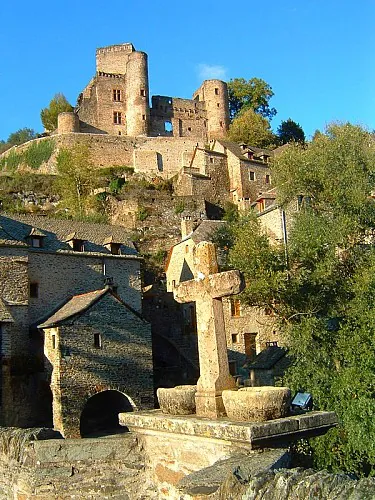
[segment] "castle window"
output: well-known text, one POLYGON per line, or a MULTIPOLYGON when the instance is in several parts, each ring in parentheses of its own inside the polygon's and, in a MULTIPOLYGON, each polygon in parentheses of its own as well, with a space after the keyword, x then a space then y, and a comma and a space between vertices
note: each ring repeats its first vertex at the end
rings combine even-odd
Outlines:
POLYGON ((171 122, 169 121, 165 121, 164 125, 165 129, 165 132, 172 133, 173 131, 173 126, 171 122))
POLYGON ((270 175, 266 174, 265 177, 265 183, 268 184, 270 183, 270 175))
POLYGON ((249 171, 249 180, 251 181, 255 181, 256 177, 255 176, 255 172, 253 171, 249 171))
POLYGON ((121 130, 120 132, 119 130, 118 135, 121 136, 122 134, 121 130))
POLYGON ((215 88, 215 95, 219 95, 219 89, 217 88, 215 88))
POLYGON ((242 316, 241 315, 241 307, 240 300, 238 299, 232 299, 230 300, 231 308, 231 316, 236 317, 242 316))
POLYGON ((232 343, 234 344, 239 343, 239 334, 233 334, 231 335, 232 339, 232 343))
POLYGON ((142 120, 145 120, 146 119, 146 115, 143 114, 142 116, 142 120))
POLYGON ((145 89, 141 89, 140 91, 140 95, 143 97, 146 97, 146 93, 145 89))
POLYGON ((116 124, 120 125, 122 122, 121 112, 115 111, 113 113, 113 123, 116 124))
POLYGON ((220 127, 223 127, 223 123, 224 122, 220 121, 220 127))
POLYGON ((118 102, 122 100, 121 97, 121 90, 119 89, 113 89, 113 101, 117 101, 118 102))
POLYGON ((214 158, 210 157, 210 163, 214 163, 214 158))
POLYGON ((191 132, 192 128, 191 130, 191 127, 188 127, 188 131, 191 132))
POLYGON ((39 284, 35 282, 31 283, 30 282, 29 291, 30 298, 38 298, 39 294, 39 284))
POLYGON ((220 107, 220 103, 217 103, 217 107, 219 108, 220 107))
POLYGON ((52 335, 51 337, 52 341, 52 349, 56 349, 56 335, 52 335))
POLYGON ((102 348, 102 344, 101 335, 98 333, 94 333, 94 347, 99 349, 102 348))

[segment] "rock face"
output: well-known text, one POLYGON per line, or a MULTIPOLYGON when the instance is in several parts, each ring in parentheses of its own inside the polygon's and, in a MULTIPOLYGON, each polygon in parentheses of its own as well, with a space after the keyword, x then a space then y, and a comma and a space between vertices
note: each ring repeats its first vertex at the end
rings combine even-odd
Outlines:
POLYGON ((194 385, 184 385, 182 386, 177 386, 173 388, 159 388, 157 391, 157 395, 160 407, 163 413, 174 415, 185 415, 194 414, 196 410, 195 395, 198 388, 194 385))
POLYGON ((259 422, 281 418, 287 415, 291 400, 291 394, 290 389, 283 387, 277 387, 265 386, 263 387, 245 387, 237 391, 229 390, 225 390, 222 394, 224 406, 228 417, 233 420, 238 421, 242 421, 259 422))

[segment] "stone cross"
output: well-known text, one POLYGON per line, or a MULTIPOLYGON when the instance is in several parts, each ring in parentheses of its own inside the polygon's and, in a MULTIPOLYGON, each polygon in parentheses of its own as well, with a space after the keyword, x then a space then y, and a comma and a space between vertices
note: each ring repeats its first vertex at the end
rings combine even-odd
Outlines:
POLYGON ((218 266, 216 256, 216 249, 213 243, 204 241, 195 246, 194 260, 197 271, 197 278, 179 284, 173 291, 175 300, 181 303, 195 302, 196 306, 200 377, 197 384, 196 403, 196 415, 213 418, 226 415, 221 395, 224 389, 235 389, 235 382, 229 371, 227 348, 222 301, 222 297, 237 294, 242 290, 242 281, 239 271, 231 271, 218 273, 218 266))

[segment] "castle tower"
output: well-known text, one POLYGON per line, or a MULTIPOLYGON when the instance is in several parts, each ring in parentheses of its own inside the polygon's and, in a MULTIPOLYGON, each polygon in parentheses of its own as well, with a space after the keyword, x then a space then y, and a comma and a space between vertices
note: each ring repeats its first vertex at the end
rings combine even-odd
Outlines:
POLYGON ((96 69, 97 73, 124 75, 126 74, 126 68, 128 60, 129 55, 135 50, 133 45, 130 43, 124 43, 126 44, 115 45, 99 48, 96 51, 96 69))
POLYGON ((205 102, 205 106, 207 115, 207 129, 208 139, 221 138, 225 136, 229 127, 229 109, 227 84, 220 80, 205 80, 199 89, 194 94, 193 98, 205 102))
POLYGON ((149 100, 148 65, 147 54, 139 51, 133 51, 128 57, 126 72, 126 107, 127 135, 131 136, 148 135, 150 117, 149 100))
POLYGON ((77 114, 73 112, 62 112, 64 113, 59 113, 58 118, 58 134, 63 134, 70 133, 79 132, 79 119, 77 114))

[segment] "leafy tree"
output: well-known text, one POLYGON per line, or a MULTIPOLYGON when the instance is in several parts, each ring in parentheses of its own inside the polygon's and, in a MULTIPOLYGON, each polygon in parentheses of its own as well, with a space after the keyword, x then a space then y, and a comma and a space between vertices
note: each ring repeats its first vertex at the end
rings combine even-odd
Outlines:
POLYGON ((58 117, 59 113, 73 111, 73 108, 62 93, 57 93, 50 102, 48 107, 41 110, 41 120, 44 127, 46 131, 50 132, 56 129, 58 124, 58 117))
POLYGON ((88 147, 82 144, 78 144, 70 149, 61 149, 57 157, 57 167, 59 175, 57 182, 57 187, 61 195, 63 203, 73 216, 80 218, 84 217, 90 205, 90 196, 93 190, 96 186, 97 178, 89 153, 88 147))
POLYGON ((22 128, 13 133, 10 134, 7 141, 9 145, 13 146, 22 144, 36 138, 37 137, 37 133, 32 129, 28 128, 22 128))
POLYGON ((229 80, 228 84, 229 106, 231 119, 237 117, 240 112, 251 109, 263 117, 270 119, 277 114, 276 108, 270 108, 269 101, 274 94, 270 85, 263 80, 258 78, 251 78, 250 80, 246 80, 243 78, 237 78, 229 80))
POLYGON ((279 140, 282 144, 286 144, 292 142, 298 142, 303 144, 305 141, 305 133, 300 125, 289 118, 288 120, 282 121, 278 128, 276 133, 279 140))
POLYGON ((0 154, 4 152, 11 147, 8 143, 2 140, 0 142, 0 154))
POLYGON ((317 409, 336 411, 341 424, 326 435, 312 441, 316 466, 336 471, 342 470, 360 475, 375 475, 375 308, 375 250, 372 240, 375 228, 375 204, 371 194, 374 187, 375 163, 375 140, 367 131, 349 124, 341 125, 334 124, 317 136, 308 147, 292 146, 276 159, 273 172, 279 194, 279 202, 286 210, 299 196, 300 210, 294 213, 287 248, 270 243, 261 226, 259 218, 248 217, 230 225, 221 236, 221 245, 230 247, 229 264, 243 271, 247 285, 243 298, 248 304, 272 308, 278 319, 280 329, 289 346, 294 362, 284 381, 293 389, 311 392, 317 409))
POLYGON ((243 111, 234 119, 229 128, 228 137, 231 141, 238 142, 243 142, 249 145, 261 148, 265 147, 269 147, 275 144, 276 140, 271 128, 268 120, 251 109, 243 111))

